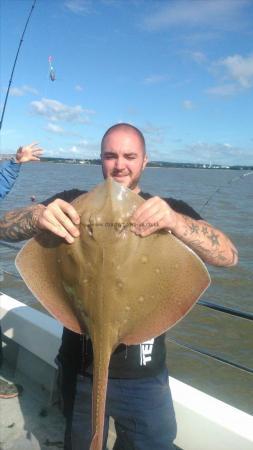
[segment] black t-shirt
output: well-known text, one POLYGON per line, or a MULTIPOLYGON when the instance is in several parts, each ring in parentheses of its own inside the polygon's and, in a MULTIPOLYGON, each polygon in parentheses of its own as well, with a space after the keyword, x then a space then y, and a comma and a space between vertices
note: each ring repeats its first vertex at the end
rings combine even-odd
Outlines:
MULTIPOLYGON (((127 346, 123 344, 119 345, 111 357, 109 368, 109 377, 114 378, 139 378, 153 376, 157 375, 165 366, 166 355, 165 338, 165 333, 158 337, 150 340, 139 345, 133 345, 127 346)), ((93 354, 91 341, 88 336, 80 335, 64 328, 62 338, 62 343, 60 348, 58 357, 62 364, 72 368, 75 373, 92 374, 92 368, 93 354)), ((199 221, 202 217, 185 202, 171 198, 163 198, 175 211, 188 216, 199 221)), ((60 198, 68 202, 70 202, 80 195, 86 192, 76 189, 68 191, 64 191, 46 200, 43 204, 46 205, 55 199, 60 198)), ((139 195, 146 200, 152 197, 149 193, 140 192, 139 195)))

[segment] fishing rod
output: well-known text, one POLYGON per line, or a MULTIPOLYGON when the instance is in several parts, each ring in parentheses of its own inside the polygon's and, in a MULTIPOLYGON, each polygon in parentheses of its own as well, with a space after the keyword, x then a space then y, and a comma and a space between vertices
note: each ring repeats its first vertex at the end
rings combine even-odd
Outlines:
POLYGON ((9 94, 10 89, 12 82, 13 77, 15 69, 19 54, 21 46, 23 42, 24 36, 33 11, 37 0, 34 0, 34 1, 27 19, 19 44, 15 58, 9 82, 6 94, 2 112, 1 116, 0 125, 0 130, 1 130, 3 122, 5 111, 9 94))
POLYGON ((253 171, 242 174, 242 175, 234 177, 229 180, 224 184, 223 185, 219 185, 214 191, 208 198, 205 202, 201 207, 199 211, 201 212, 202 211, 204 207, 206 207, 211 200, 215 195, 217 193, 223 188, 233 183, 234 182, 239 180, 243 178, 248 176, 253 175, 253 171))

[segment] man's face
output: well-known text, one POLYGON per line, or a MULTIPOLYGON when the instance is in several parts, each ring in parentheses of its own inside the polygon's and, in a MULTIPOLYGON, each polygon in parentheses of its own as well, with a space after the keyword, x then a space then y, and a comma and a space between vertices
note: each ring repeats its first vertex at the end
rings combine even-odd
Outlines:
POLYGON ((111 177, 116 181, 131 189, 136 193, 140 191, 138 184, 141 174, 147 163, 147 159, 142 141, 136 132, 130 129, 119 129, 121 128, 111 131, 104 141, 101 153, 102 165, 102 169, 104 178, 111 177))

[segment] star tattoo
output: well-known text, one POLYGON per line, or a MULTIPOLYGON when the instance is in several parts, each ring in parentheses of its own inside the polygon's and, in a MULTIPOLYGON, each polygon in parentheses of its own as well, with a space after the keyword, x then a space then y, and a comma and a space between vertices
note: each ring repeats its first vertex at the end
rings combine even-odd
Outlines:
POLYGON ((218 235, 212 232, 210 236, 208 236, 208 239, 210 239, 213 246, 218 246, 219 244, 218 235))

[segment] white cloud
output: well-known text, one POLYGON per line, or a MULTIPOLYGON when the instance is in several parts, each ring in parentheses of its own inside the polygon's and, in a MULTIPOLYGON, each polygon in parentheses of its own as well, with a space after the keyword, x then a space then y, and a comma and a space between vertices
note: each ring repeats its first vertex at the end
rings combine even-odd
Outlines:
POLYGON ((21 88, 13 87, 12 89, 11 87, 9 92, 11 96, 15 96, 17 97, 24 96, 25 93, 24 92, 21 88))
POLYGON ((52 123, 48 123, 45 129, 48 131, 49 131, 56 134, 64 134, 64 129, 61 127, 57 125, 52 123))
POLYGON ((40 115, 45 117, 52 122, 56 122, 61 121, 67 122, 88 123, 90 115, 96 113, 92 110, 85 109, 79 105, 73 106, 69 106, 58 101, 53 99, 42 98, 40 101, 35 101, 31 102, 31 107, 34 114, 40 115))
POLYGON ((235 80, 238 84, 244 88, 250 88, 253 84, 253 55, 247 56, 249 57, 244 57, 240 55, 233 55, 226 58, 216 63, 222 66, 226 69, 229 76, 235 80))
POLYGON ((152 160, 152 159, 157 160, 161 150, 160 150, 163 145, 165 141, 165 135, 166 131, 169 127, 170 126, 162 125, 157 125, 151 122, 147 122, 141 127, 141 131, 143 132, 146 142, 147 151, 149 156, 149 159, 152 160))
POLYGON ((14 87, 10 89, 10 95, 13 96, 23 96, 27 94, 28 93, 35 95, 38 95, 38 91, 34 88, 32 86, 26 85, 24 85, 20 87, 14 87))
POLYGON ((193 161, 202 163, 206 163, 219 164, 233 165, 234 164, 251 164, 253 161, 252 153, 246 149, 242 149, 234 145, 226 143, 219 143, 197 142, 186 146, 186 147, 183 151, 184 156, 184 160, 186 160, 187 154, 191 155, 189 159, 193 161))
POLYGON ((23 88, 25 92, 30 93, 34 95, 38 95, 38 93, 39 93, 37 89, 33 88, 33 87, 28 85, 24 85, 23 88))
POLYGON ((144 126, 141 127, 141 131, 145 134, 158 134, 162 132, 163 131, 163 127, 162 126, 158 126, 150 122, 146 122, 144 126))
POLYGON ((156 75, 152 75, 144 79, 144 84, 148 85, 153 84, 158 84, 167 80, 169 78, 165 75, 161 75, 157 74, 156 75))
POLYGON ((191 52, 190 55, 193 61, 194 60, 196 63, 201 64, 207 62, 207 58, 205 54, 204 53, 199 51, 194 51, 196 52, 191 52))
POLYGON ((75 143, 70 147, 69 151, 72 152, 77 153, 83 157, 98 158, 100 153, 100 145, 101 144, 92 142, 86 139, 81 139, 81 140, 75 143))
POLYGON ((208 28, 208 26, 204 26, 197 28, 197 27, 193 30, 192 28, 184 30, 181 34, 177 36, 183 43, 185 45, 189 48, 190 45, 192 47, 202 45, 211 41, 216 41, 220 39, 224 31, 221 26, 220 30, 208 28), (196 31, 199 30, 201 31, 196 31))
POLYGON ((183 108, 189 110, 193 109, 194 107, 193 102, 190 100, 184 100, 183 103, 183 108))
POLYGON ((100 146, 99 142, 91 142, 85 139, 81 139, 81 140, 77 142, 73 142, 69 147, 60 147, 57 149, 51 150, 47 150, 48 155, 56 156, 60 156, 68 158, 87 159, 98 159, 100 156, 100 146))
POLYGON ((76 146, 72 146, 69 150, 69 151, 72 155, 76 155, 79 154, 79 151, 77 147, 76 146))
POLYGON ((91 0, 67 0, 66 2, 65 0, 64 6, 72 12, 76 14, 89 14, 93 12, 93 5, 91 0))
POLYGON ((228 84, 219 85, 209 88, 205 91, 207 94, 220 96, 224 97, 233 95, 239 92, 240 88, 235 84, 228 84))
POLYGON ((76 85, 75 88, 76 91, 81 92, 84 90, 83 86, 79 85, 76 85))
POLYGON ((235 26, 237 18, 237 25, 238 23, 238 15, 247 5, 251 5, 249 0, 232 1, 230 0, 209 0, 199 1, 177 0, 165 3, 159 2, 155 12, 154 9, 144 20, 143 24, 145 28, 151 31, 166 28, 173 26, 188 26, 193 27, 200 26, 221 27, 225 28, 232 25, 235 26))
POLYGON ((205 92, 208 94, 220 96, 229 96, 237 94, 246 89, 250 89, 253 85, 253 55, 247 56, 238 55, 228 56, 225 58, 215 61, 210 67, 210 71, 214 73, 217 78, 219 78, 220 83, 215 86, 208 88, 205 92))

